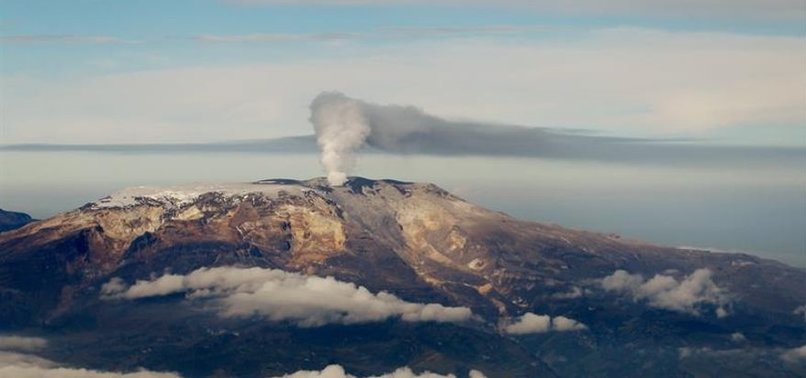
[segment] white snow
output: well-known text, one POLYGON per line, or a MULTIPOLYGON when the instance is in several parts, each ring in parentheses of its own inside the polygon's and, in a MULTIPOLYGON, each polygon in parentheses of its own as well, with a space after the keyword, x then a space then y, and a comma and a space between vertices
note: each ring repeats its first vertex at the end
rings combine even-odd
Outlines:
POLYGON ((93 208, 116 208, 136 205, 139 199, 148 199, 170 204, 179 207, 193 202, 205 193, 219 193, 225 196, 241 197, 254 193, 258 193, 268 197, 277 197, 282 190, 292 195, 300 195, 305 192, 316 190, 299 185, 254 183, 230 183, 228 184, 200 184, 164 187, 141 186, 126 188, 111 195, 98 200, 93 203, 93 208))
POLYGON ((483 260, 478 258, 475 258, 466 265, 471 269, 476 270, 482 269, 484 265, 485 265, 483 260))

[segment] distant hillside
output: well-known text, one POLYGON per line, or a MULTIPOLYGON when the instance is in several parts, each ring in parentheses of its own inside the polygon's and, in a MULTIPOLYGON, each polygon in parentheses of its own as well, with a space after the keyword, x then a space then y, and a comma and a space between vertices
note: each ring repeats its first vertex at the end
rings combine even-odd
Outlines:
POLYGON ((12 230, 19 228, 33 221, 33 219, 27 214, 19 212, 5 211, 7 210, 0 209, 0 232, 12 230))
POLYGON ((50 340, 40 355, 51 360, 95 369, 175 371, 187 377, 229 376, 264 377, 340 364, 357 376, 378 375, 402 367, 463 375, 475 368, 489 377, 594 376, 653 377, 718 376, 796 376, 806 374, 798 349, 806 343, 806 271, 755 256, 658 246, 608 235, 519 220, 469 203, 432 184, 352 177, 344 186, 331 187, 321 178, 304 181, 276 179, 250 183, 126 189, 72 211, 0 235, 0 331, 23 332, 50 340))

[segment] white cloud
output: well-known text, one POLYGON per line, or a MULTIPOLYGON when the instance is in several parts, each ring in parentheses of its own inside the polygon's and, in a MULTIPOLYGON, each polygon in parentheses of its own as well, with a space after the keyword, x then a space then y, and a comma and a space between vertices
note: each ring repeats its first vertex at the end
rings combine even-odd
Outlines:
POLYGON ((735 342, 743 342, 747 341, 746 337, 741 333, 740 332, 736 332, 731 334, 731 340, 735 342))
POLYGON ((10 336, 0 336, 0 377, 17 378, 178 378, 179 375, 172 373, 163 373, 153 372, 141 369, 135 372, 127 373, 108 372, 61 366, 57 363, 40 357, 33 353, 46 347, 48 343, 46 339, 37 337, 10 336))
MULTIPOLYGON (((0 351, 0 377, 17 378, 176 378, 181 377, 174 373, 164 373, 154 372, 142 369, 137 371, 128 373, 108 372, 78 368, 61 366, 55 362, 42 358, 32 354, 0 351)), ((39 340, 27 340, 35 343, 37 349, 41 347, 39 340)), ((19 347, 19 339, 13 343, 12 347, 19 347)))
POLYGON ((408 38, 443 37, 461 37, 491 35, 509 35, 529 32, 550 30, 548 27, 540 26, 506 25, 488 25, 490 26, 466 27, 399 27, 381 28, 366 32, 289 33, 261 33, 239 34, 207 34, 195 36, 194 40, 206 43, 267 43, 290 42, 332 42, 336 41, 392 39, 408 38))
POLYGON ((806 362, 806 345, 785 351, 780 357, 785 361, 791 363, 806 362))
POLYGON ((372 293, 364 287, 327 277, 308 276, 273 269, 218 267, 199 269, 187 275, 165 275, 150 281, 138 281, 130 287, 115 283, 116 290, 103 293, 104 298, 135 299, 179 293, 185 293, 188 299, 207 301, 217 306, 220 315, 230 317, 260 315, 274 321, 291 321, 302 327, 311 327, 334 323, 349 324, 382 321, 393 317, 412 322, 430 321, 441 322, 461 322, 469 320, 473 314, 467 307, 447 307, 436 303, 423 304, 406 302, 387 292, 372 293))
MULTIPOLYGON (((300 371, 282 376, 282 378, 358 378, 346 372, 342 366, 338 365, 330 365, 319 371, 300 371)), ((452 374, 444 375, 428 372, 424 372, 419 374, 415 373, 408 367, 404 367, 398 369, 393 372, 378 376, 366 377, 369 378, 457 378, 452 374)), ((467 378, 485 378, 484 374, 476 370, 471 370, 467 378)))
POLYGON ((679 17, 695 18, 699 17, 726 18, 738 17, 746 19, 787 19, 796 20, 806 9, 802 2, 795 0, 682 0, 675 1, 663 0, 617 0, 609 1, 587 0, 557 1, 513 0, 223 0, 229 3, 247 5, 291 4, 310 5, 350 6, 371 5, 429 5, 456 6, 511 7, 542 12, 598 15, 605 14, 623 14, 636 16, 679 17))
POLYGON ((575 331, 587 329, 585 325, 575 320, 562 316, 558 316, 553 318, 548 315, 539 315, 528 312, 514 320, 516 321, 503 327, 505 332, 511 334, 520 334, 543 333, 554 331, 560 332, 565 331, 575 331))
POLYGON ((100 290, 102 296, 111 296, 122 292, 126 290, 127 286, 123 280, 117 277, 115 277, 108 281, 107 283, 103 284, 100 290))
POLYGON ((586 329, 587 327, 583 324, 575 320, 563 316, 559 316, 552 319, 552 330, 557 331, 574 331, 586 329))
POLYGON ((6 375, 2 375, 3 369, 12 367, 19 368, 47 368, 56 367, 57 365, 51 361, 42 358, 32 354, 4 351, 0 351, 0 377, 6 377, 6 375))
POLYGON ((25 351, 32 351, 39 350, 47 346, 47 340, 42 338, 36 337, 8 336, 0 336, 0 350, 25 351))
POLYGON ((612 291, 632 290, 638 288, 643 284, 644 280, 642 276, 638 274, 630 274, 624 270, 617 270, 612 274, 602 279, 601 285, 605 290, 612 291))
POLYGON ((798 307, 793 311, 793 314, 803 316, 804 321, 806 321, 806 305, 802 305, 798 307))
POLYGON ((578 298, 583 296, 583 291, 580 287, 573 286, 569 291, 565 292, 556 293, 551 296, 552 298, 557 299, 573 299, 578 298))
POLYGON ((633 132, 663 135, 745 125, 801 125, 806 122, 805 95, 806 73, 801 64, 806 58, 802 37, 732 35, 723 33, 698 33, 616 28, 575 32, 562 39, 542 38, 517 42, 490 41, 483 38, 342 48, 339 57, 323 56, 272 63, 188 67, 59 80, 38 80, 22 76, 4 77, 4 143, 36 142, 81 143, 203 141, 310 134, 308 103, 323 90, 335 90, 377 103, 414 104, 437 116, 536 126, 586 128, 622 133, 633 132))
POLYGON ((219 35, 209 34, 196 36, 194 39, 200 42, 211 43, 235 43, 256 42, 265 43, 288 42, 313 41, 334 41, 355 39, 364 36, 360 34, 348 33, 322 33, 300 34, 278 33, 253 33, 251 34, 227 35, 219 35))
POLYGON ((26 367, 14 366, 4 366, 0 368, 0 377, 27 378, 176 378, 181 376, 171 373, 161 373, 142 370, 137 372, 125 373, 106 372, 93 370, 68 368, 61 367, 53 368, 48 368, 33 366, 26 367))
POLYGON ((714 313, 720 318, 729 315, 724 306, 728 303, 728 298, 724 290, 718 287, 711 278, 712 272, 707 269, 697 269, 691 274, 685 277, 680 281, 671 276, 658 274, 646 281, 640 274, 631 274, 623 270, 617 270, 613 274, 602 279, 601 284, 606 291, 614 291, 629 294, 636 300, 646 300, 650 306, 675 311, 699 315, 698 306, 702 304, 712 304, 718 306, 714 313))
POLYGON ((18 35, 0 36, 0 43, 9 44, 135 44, 140 41, 127 40, 115 37, 95 35, 90 36, 74 35, 61 35, 38 34, 34 35, 18 35))

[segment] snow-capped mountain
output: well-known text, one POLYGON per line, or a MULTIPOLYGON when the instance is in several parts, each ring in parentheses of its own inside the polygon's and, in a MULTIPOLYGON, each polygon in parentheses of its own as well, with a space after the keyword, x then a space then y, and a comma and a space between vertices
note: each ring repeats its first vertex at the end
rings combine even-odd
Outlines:
POLYGON ((404 365, 446 373, 478 369, 490 377, 615 374, 669 376, 706 373, 715 364, 744 374, 774 363, 764 374, 785 376, 804 372, 800 361, 781 363, 780 356, 806 343, 806 281, 806 271, 749 255, 663 247, 619 237, 520 220, 469 203, 434 185, 353 177, 342 187, 329 187, 323 178, 304 181, 277 179, 250 183, 126 189, 82 207, 0 235, 0 329, 46 335, 54 340, 46 356, 57 361, 74 361, 106 367, 178 371, 192 377, 213 375, 264 376, 339 363, 359 373, 376 374, 404 365), (737 363, 734 356, 742 356, 754 369, 737 363), (602 365, 603 359, 622 362, 602 365))

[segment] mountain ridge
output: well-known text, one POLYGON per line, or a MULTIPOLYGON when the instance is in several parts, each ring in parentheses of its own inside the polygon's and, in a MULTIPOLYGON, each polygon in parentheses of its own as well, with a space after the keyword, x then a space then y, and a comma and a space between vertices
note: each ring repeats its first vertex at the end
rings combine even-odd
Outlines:
MULTIPOLYGON (((211 327, 245 327, 241 323, 215 318, 187 318, 200 310, 182 296, 114 302, 102 299, 103 287, 113 281, 128 287, 166 275, 186 277, 203 268, 226 267, 273 269, 309 276, 329 277, 365 288, 371 293, 387 292, 407 302, 467 308, 482 320, 480 324, 416 326, 444 336, 447 327, 476 341, 485 338, 520 357, 519 364, 509 360, 499 376, 526 374, 513 366, 534 366, 529 375, 562 375, 575 369, 562 354, 606 358, 648 347, 647 335, 669 342, 656 352, 677 361, 676 347, 718 347, 733 344, 731 334, 740 330, 753 348, 794 348, 806 338, 806 324, 795 310, 806 303, 806 270, 749 255, 663 247, 604 234, 568 229, 555 225, 523 221, 472 204, 432 184, 353 177, 342 187, 330 187, 322 177, 309 180, 270 179, 247 183, 128 188, 71 211, 0 234, 0 322, 6 330, 68 328, 80 334, 104 335, 117 325, 140 321, 144 310, 166 312, 165 323, 200 322, 211 327), (573 332, 549 332, 544 336, 507 336, 506 326, 529 314, 580 322, 573 332), (514 351, 517 347, 543 351, 531 357, 514 351), (176 314, 177 308, 189 315, 176 314)), ((435 340, 412 341, 419 351, 406 363, 426 368, 468 367, 479 356, 459 349, 444 355, 435 340), (433 362, 418 353, 438 353, 433 362)), ((398 367, 401 361, 370 367, 343 355, 344 363, 362 372, 375 373, 398 367)), ((143 366, 193 370, 156 357, 142 356, 135 360, 143 366)), ((71 338, 67 344, 86 353, 98 352, 93 346, 71 338)), ((291 358, 295 362, 271 369, 322 368, 291 358)), ((393 321, 369 327, 388 327, 393 333, 413 326, 393 321)), ((657 365, 648 365, 646 373, 662 373, 657 365)), ((268 322, 274 333, 285 323, 268 322)), ((205 338, 188 330, 195 343, 205 338)), ((354 348, 364 342, 354 339, 354 348)))

